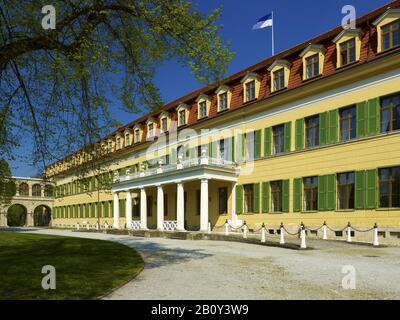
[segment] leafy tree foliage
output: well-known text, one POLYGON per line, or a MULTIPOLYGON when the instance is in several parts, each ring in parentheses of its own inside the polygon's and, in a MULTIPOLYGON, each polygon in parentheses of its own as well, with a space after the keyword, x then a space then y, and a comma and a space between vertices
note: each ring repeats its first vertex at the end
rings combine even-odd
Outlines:
POLYGON ((232 57, 228 46, 218 34, 220 27, 217 22, 221 14, 221 7, 208 14, 203 14, 192 3, 182 0, 51 0, 56 10, 56 30, 43 30, 41 23, 44 16, 41 12, 42 6, 47 5, 48 1, 37 0, 25 1, 1 0, 0 7, 0 157, 12 156, 12 147, 18 142, 22 144, 28 135, 34 139, 34 155, 31 160, 34 164, 43 166, 78 148, 98 140, 115 122, 109 108, 111 102, 119 104, 122 109, 133 114, 160 107, 162 103, 159 92, 153 81, 153 77, 159 65, 165 60, 175 59, 185 66, 189 66, 195 77, 203 84, 214 82, 223 76, 232 57))

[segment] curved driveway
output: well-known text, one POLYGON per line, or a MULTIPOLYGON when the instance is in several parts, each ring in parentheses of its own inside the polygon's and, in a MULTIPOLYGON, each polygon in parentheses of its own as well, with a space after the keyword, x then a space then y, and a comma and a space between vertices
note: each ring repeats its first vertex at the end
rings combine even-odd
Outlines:
POLYGON ((36 230, 31 232, 115 241, 139 250, 145 261, 145 269, 133 280, 110 295, 105 299, 197 299, 201 300, 242 299, 400 299, 400 248, 374 248, 366 246, 349 245, 344 243, 319 241, 316 250, 299 251, 241 243, 205 241, 188 241, 154 238, 146 238, 54 230, 36 230), (343 274, 342 267, 352 265, 356 272, 356 290, 343 290, 342 285, 343 274))

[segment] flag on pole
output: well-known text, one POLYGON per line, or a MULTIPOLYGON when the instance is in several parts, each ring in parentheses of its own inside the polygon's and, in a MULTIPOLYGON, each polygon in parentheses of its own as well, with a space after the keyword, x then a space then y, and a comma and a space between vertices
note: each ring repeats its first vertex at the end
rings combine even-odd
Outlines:
POLYGON ((259 19, 255 25, 253 26, 253 30, 262 29, 268 27, 272 27, 273 25, 273 14, 271 13, 259 19))

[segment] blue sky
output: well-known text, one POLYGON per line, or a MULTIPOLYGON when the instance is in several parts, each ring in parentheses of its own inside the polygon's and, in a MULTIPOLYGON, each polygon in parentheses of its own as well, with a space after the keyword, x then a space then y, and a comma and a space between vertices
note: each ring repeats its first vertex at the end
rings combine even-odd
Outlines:
MULTIPOLYGON (((389 2, 388 0, 326 0, 322 1, 308 0, 272 0, 268 1, 262 0, 192 0, 202 12, 207 12, 222 5, 223 11, 219 24, 224 26, 220 33, 224 38, 232 42, 231 50, 236 53, 227 73, 232 74, 260 61, 271 55, 271 28, 252 31, 252 26, 263 16, 273 11, 275 16, 275 53, 280 52, 335 27, 340 25, 343 16, 341 12, 343 6, 350 4, 356 8, 358 17, 389 2)), ((156 84, 160 89, 164 101, 169 102, 202 86, 194 78, 188 68, 181 67, 174 61, 168 61, 158 68, 155 78, 156 84)), ((36 173, 37 169, 17 160, 10 163, 14 176, 30 176, 36 173)), ((119 110, 116 106, 110 106, 115 118, 124 124, 135 119, 138 115, 128 114, 119 110)), ((17 151, 26 154, 31 146, 27 146, 17 151)))

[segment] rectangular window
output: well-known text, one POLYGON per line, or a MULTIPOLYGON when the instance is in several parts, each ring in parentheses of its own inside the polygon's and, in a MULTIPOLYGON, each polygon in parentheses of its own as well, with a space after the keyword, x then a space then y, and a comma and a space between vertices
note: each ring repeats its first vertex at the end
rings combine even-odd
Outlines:
POLYGON ((319 146, 319 116, 313 116, 315 117, 310 117, 305 119, 306 140, 306 146, 307 148, 311 148, 317 146, 319 146))
POLYGON ((249 161, 254 160, 255 152, 255 132, 249 132, 245 134, 245 138, 246 154, 246 160, 248 160, 249 161))
POLYGON ((246 102, 247 102, 251 101, 255 99, 255 82, 254 80, 252 81, 247 83, 246 86, 246 102))
POLYGON ((151 122, 148 126, 148 131, 149 129, 148 136, 150 138, 152 138, 154 135, 154 124, 152 123, 151 122))
POLYGON ((118 151, 121 147, 121 139, 119 136, 116 140, 116 148, 118 151))
POLYGON ((228 160, 226 159, 225 144, 225 140, 223 139, 222 138, 219 142, 219 151, 220 159, 224 160, 228 160))
POLYGON ((340 44, 340 47, 341 67, 352 63, 355 62, 356 58, 355 45, 355 39, 352 39, 340 44))
POLYGON ((186 125, 186 112, 185 110, 181 110, 179 113, 179 125, 182 126, 186 125))
POLYGON ((337 181, 338 189, 337 187, 338 197, 338 209, 344 210, 349 209, 355 209, 355 203, 354 201, 355 197, 355 172, 350 172, 348 173, 341 173, 337 175, 337 181))
POLYGON ((166 118, 162 118, 161 122, 162 132, 164 133, 168 131, 168 125, 167 127, 168 121, 167 123, 168 119, 166 118))
POLYGON ((147 216, 150 217, 153 215, 153 200, 152 196, 147 196, 147 200, 146 198, 147 204, 147 216))
POLYGON ((396 94, 388 97, 381 98, 381 133, 389 132, 400 129, 400 94, 396 94))
POLYGON ((129 146, 130 144, 130 136, 128 132, 126 135, 125 133, 125 146, 129 146))
POLYGON ((400 45, 400 35, 399 31, 400 27, 400 21, 398 20, 382 27, 381 29, 382 35, 382 50, 387 50, 395 47, 400 45))
POLYGON ((279 70, 274 72, 273 74, 274 78, 274 91, 277 91, 285 88, 285 75, 284 68, 283 68, 279 70))
POLYGON ((254 211, 254 185, 252 184, 250 185, 245 185, 244 188, 244 213, 253 213, 254 211))
POLYGON ((140 131, 141 130, 137 129, 135 131, 135 143, 139 143, 140 141, 140 131))
POLYGON ((227 214, 228 196, 228 189, 225 187, 221 188, 219 188, 219 214, 227 214))
POLYGON ((283 192, 282 185, 282 181, 275 181, 270 183, 271 189, 271 208, 272 212, 282 212, 282 206, 283 200, 282 202, 283 196, 282 198, 283 192))
POLYGON ((381 208, 400 208, 400 167, 393 167, 391 168, 385 168, 379 170, 379 204, 381 208))
POLYGON ((280 126, 273 127, 273 146, 274 154, 279 154, 284 153, 284 125, 278 125, 280 126))
POLYGON ((320 74, 319 67, 319 54, 316 54, 306 59, 306 78, 309 79, 310 79, 319 75, 320 74))
POLYGON ((207 117, 207 103, 208 102, 204 101, 199 104, 199 118, 201 119, 207 117))
POLYGON ((227 109, 228 107, 228 96, 227 92, 225 92, 219 95, 219 111, 223 111, 227 109))
POLYGON ((307 177, 309 178, 304 178, 303 182, 304 186, 304 210, 307 211, 316 211, 318 208, 318 177, 307 177))
POLYGON ((340 141, 349 141, 356 138, 356 108, 355 106, 353 107, 345 108, 340 110, 339 112, 340 132, 340 141))

